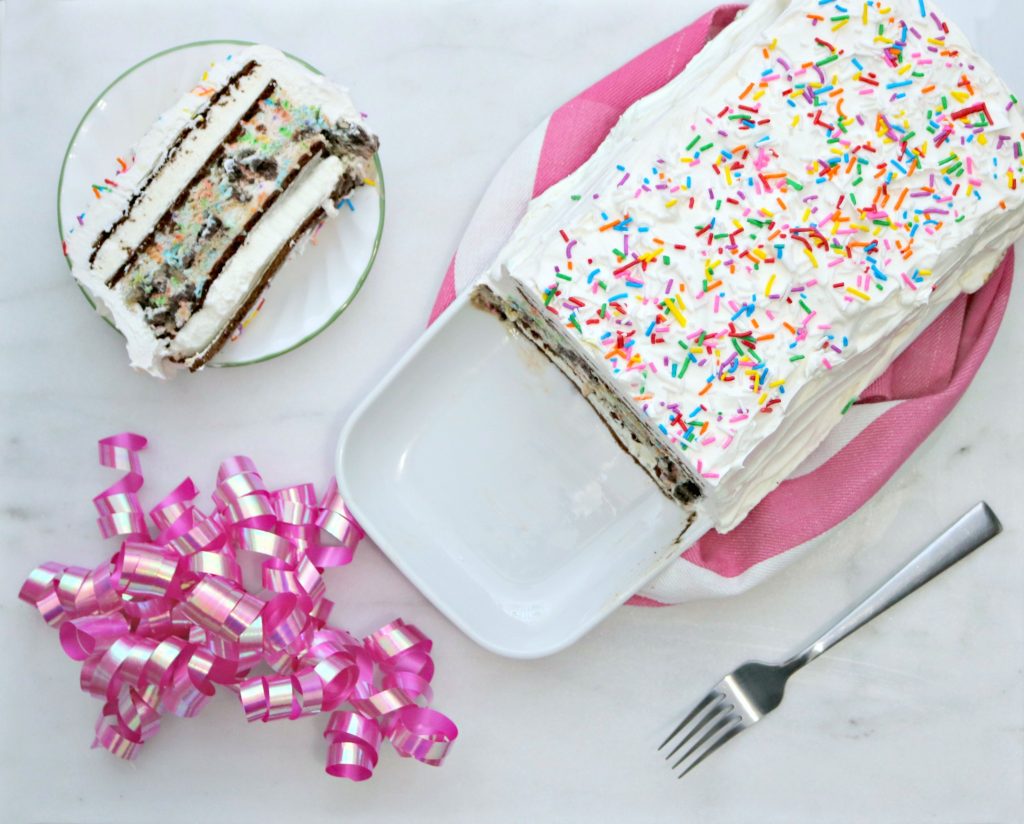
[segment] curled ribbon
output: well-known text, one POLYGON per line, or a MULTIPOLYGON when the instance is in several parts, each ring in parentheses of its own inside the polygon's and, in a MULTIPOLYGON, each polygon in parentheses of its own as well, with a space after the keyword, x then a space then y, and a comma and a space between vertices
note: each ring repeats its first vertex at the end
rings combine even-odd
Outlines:
POLYGON ((333 479, 319 503, 311 483, 269 491, 252 461, 242 455, 225 461, 219 469, 210 515, 193 504, 200 491, 188 478, 149 511, 148 521, 137 496, 144 482, 138 452, 147 445, 144 437, 126 432, 99 441, 100 464, 125 471, 124 477, 94 498, 101 536, 122 540, 116 555, 92 569, 46 562, 30 574, 18 594, 58 630, 65 654, 81 663, 80 688, 103 702, 93 744, 129 760, 157 731, 163 713, 192 718, 213 697, 219 684, 237 693, 247 721, 269 721, 328 713, 326 773, 359 781, 369 778, 377 764, 382 740, 388 740, 399 755, 439 766, 458 733, 450 719, 429 707, 433 670, 430 639, 398 618, 361 640, 326 623, 333 603, 326 598, 322 570, 349 563, 364 533, 348 511, 333 479), (246 585, 238 558, 241 552, 260 558, 258 586, 246 585), (252 674, 260 664, 272 675, 252 674))

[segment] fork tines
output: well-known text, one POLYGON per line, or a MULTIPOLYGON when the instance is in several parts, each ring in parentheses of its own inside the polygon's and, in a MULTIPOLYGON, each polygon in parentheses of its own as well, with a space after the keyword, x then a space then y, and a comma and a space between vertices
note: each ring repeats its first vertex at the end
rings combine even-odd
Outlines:
POLYGON ((688 763, 677 776, 681 778, 709 755, 742 730, 743 726, 743 716, 727 698, 725 693, 715 689, 708 694, 673 731, 657 749, 662 750, 679 735, 686 732, 665 757, 670 760, 683 748, 690 744, 670 767, 674 770, 689 759, 688 763))

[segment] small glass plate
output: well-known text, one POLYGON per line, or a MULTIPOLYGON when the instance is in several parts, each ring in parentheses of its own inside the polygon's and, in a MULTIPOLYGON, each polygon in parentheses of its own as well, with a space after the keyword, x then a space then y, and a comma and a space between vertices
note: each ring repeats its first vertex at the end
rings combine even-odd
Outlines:
MULTIPOLYGON (((343 215, 327 222, 302 254, 294 256, 274 275, 271 292, 264 306, 262 299, 209 365, 216 366, 239 366, 274 358, 306 343, 330 325, 349 306, 371 270, 382 235, 385 211, 384 181, 379 157, 375 156, 376 185, 360 187, 346 199, 343 215)), ((129 147, 144 134, 166 108, 196 85, 205 69, 251 43, 238 40, 213 40, 185 44, 154 54, 125 71, 100 93, 88 108, 71 137, 62 165, 58 186, 58 227, 62 241, 101 190, 92 187, 108 178, 115 179, 118 157, 129 158, 129 147)), ((321 73, 299 57, 287 55, 310 70, 321 73)))

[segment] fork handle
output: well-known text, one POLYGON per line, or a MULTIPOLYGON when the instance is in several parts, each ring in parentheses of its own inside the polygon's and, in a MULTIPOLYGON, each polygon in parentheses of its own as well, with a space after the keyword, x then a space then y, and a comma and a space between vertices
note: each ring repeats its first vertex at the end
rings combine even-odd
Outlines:
POLYGON ((893 605, 969 554, 1000 532, 1002 527, 998 519, 986 503, 980 502, 934 540, 915 557, 857 605, 841 617, 815 641, 803 651, 782 665, 791 674, 893 605))

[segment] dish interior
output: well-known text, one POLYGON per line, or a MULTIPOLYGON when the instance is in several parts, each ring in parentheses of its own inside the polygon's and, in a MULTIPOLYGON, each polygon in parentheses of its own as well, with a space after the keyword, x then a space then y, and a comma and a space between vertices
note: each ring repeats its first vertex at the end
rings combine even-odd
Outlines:
POLYGON ((460 627, 485 646, 504 654, 528 656, 550 653, 572 641, 645 582, 677 552, 671 545, 695 515, 667 498, 617 442, 580 393, 530 342, 461 297, 384 381, 350 421, 339 449, 339 483, 354 513, 378 545, 460 627))

